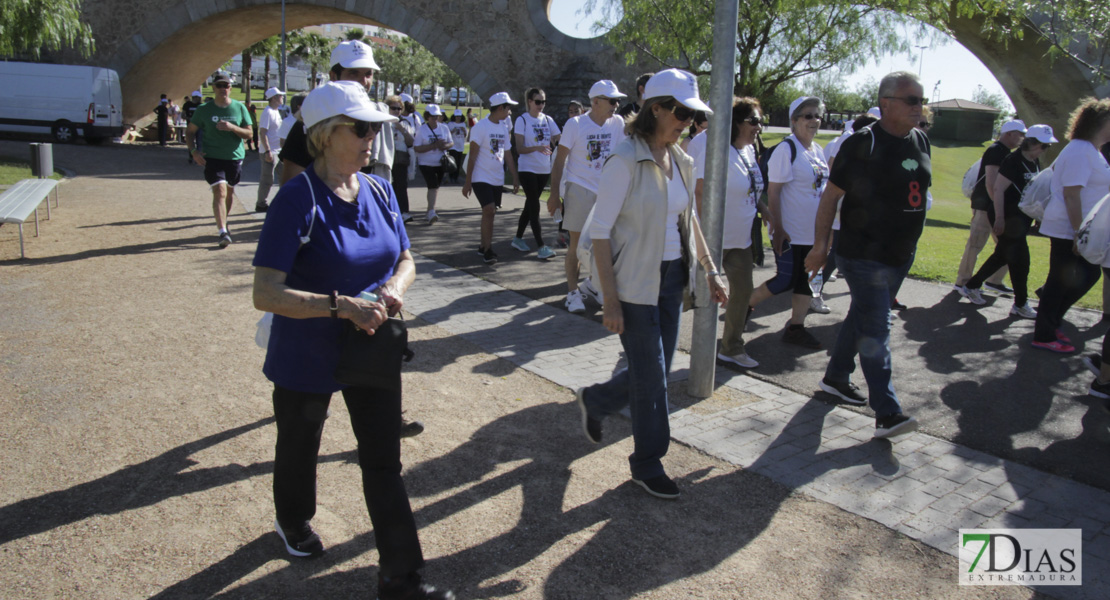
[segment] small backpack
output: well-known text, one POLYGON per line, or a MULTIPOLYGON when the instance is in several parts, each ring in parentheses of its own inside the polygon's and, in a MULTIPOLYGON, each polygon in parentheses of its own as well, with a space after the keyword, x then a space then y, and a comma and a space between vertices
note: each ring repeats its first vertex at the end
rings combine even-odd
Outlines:
POLYGON ((1034 178, 1027 183, 1022 193, 1018 208, 1027 215, 1036 220, 1041 220, 1044 216, 1045 209, 1052 196, 1051 186, 1053 166, 1043 169, 1034 178))
POLYGON ((982 158, 980 158, 971 165, 965 173, 963 177, 961 189, 964 196, 970 199, 973 193, 975 188, 981 179, 978 175, 981 165, 982 158))
POLYGON ((790 162, 792 165, 797 156, 797 149, 793 140, 788 137, 768 149, 767 147, 760 157, 758 163, 765 185, 769 182, 768 176, 769 160, 779 146, 785 143, 789 146, 790 152, 790 162))
POLYGON ((1098 265, 1103 264, 1110 253, 1110 195, 1107 195, 1092 208, 1084 219, 1076 235, 1076 245, 1079 252, 1088 262, 1098 265))

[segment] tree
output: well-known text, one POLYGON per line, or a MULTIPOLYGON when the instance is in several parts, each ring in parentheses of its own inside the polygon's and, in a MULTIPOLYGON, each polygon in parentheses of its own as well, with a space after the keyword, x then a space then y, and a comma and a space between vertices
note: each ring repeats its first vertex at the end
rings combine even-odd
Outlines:
POLYGON ((341 40, 352 41, 357 40, 362 41, 365 39, 366 35, 365 31, 361 28, 355 27, 347 31, 344 38, 340 38, 341 40))
POLYGON ((317 74, 321 71, 327 71, 330 67, 330 55, 332 48, 332 41, 317 32, 310 32, 296 31, 290 37, 292 48, 290 54, 301 59, 310 66, 311 72, 310 90, 316 88, 317 74))
POLYGON ((253 57, 260 56, 265 56, 265 81, 263 88, 269 87, 270 65, 271 55, 277 52, 280 42, 280 36, 272 36, 254 43, 242 52, 242 88, 247 103, 251 102, 251 83, 252 61, 253 57))
MULTIPOLYGON (((848 0, 829 0, 819 3, 809 0, 741 1, 737 24, 737 60, 734 90, 737 95, 771 97, 780 85, 787 81, 837 68, 848 74, 864 64, 873 56, 908 51, 908 43, 897 33, 904 20, 891 12, 854 3, 848 0)), ((587 8, 602 6, 605 17, 596 27, 611 28, 606 36, 617 48, 625 48, 625 58, 631 63, 642 54, 649 56, 661 66, 685 69, 697 75, 708 75, 711 69, 715 0, 589 0, 587 8)))
POLYGON ((974 102, 995 108, 1000 111, 995 122, 995 128, 1000 127, 1005 121, 1009 120, 1014 116, 1009 111, 1009 107, 1007 99, 1001 94, 990 91, 980 86, 973 92, 971 100, 974 102))
POLYGON ((429 51, 413 39, 408 37, 402 38, 390 36, 390 39, 396 43, 393 51, 379 53, 374 57, 381 68, 380 79, 384 81, 389 81, 402 86, 406 84, 416 84, 423 87, 434 84, 440 79, 443 63, 429 51))
POLYGON ((0 56, 11 56, 26 53, 35 59, 40 58, 42 49, 52 50, 75 49, 83 56, 90 56, 96 48, 91 28, 88 24, 81 21, 81 0, 0 0, 0 56))

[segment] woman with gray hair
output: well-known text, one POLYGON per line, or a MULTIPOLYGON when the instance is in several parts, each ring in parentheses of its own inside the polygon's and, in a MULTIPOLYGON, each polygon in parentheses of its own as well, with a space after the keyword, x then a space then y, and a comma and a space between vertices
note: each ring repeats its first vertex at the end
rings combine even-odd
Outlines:
POLYGON ((400 446, 402 400, 399 367, 395 381, 381 387, 343 385, 334 379, 344 333, 351 325, 371 335, 390 317, 401 311, 404 293, 414 280, 415 267, 395 196, 386 180, 359 172, 370 160, 372 143, 384 123, 398 120, 376 109, 370 102, 362 85, 342 80, 317 87, 306 99, 300 113, 307 131, 307 147, 314 160, 306 170, 282 187, 264 222, 253 263, 255 270, 253 294, 255 308, 274 314, 263 372, 274 385, 273 398, 277 435, 273 487, 277 532, 291 557, 313 558, 326 552, 322 541, 310 523, 316 512, 316 464, 331 395, 342 391, 357 442, 364 494, 379 551, 378 598, 382 600, 417 599, 453 600, 454 594, 423 585, 419 572, 424 563, 415 521, 401 475, 400 446))
POLYGON ((803 263, 814 242, 814 231, 817 209, 829 175, 829 169, 821 147, 814 141, 825 107, 821 99, 814 97, 799 97, 790 105, 791 134, 775 147, 768 162, 768 189, 771 237, 777 265, 777 274, 753 292, 750 306, 754 308, 768 298, 788 290, 792 291, 792 314, 783 337, 784 342, 818 350, 823 346, 814 336, 804 329, 804 320, 811 306, 815 312, 828 313, 829 309, 821 300, 819 288, 815 298, 803 263))

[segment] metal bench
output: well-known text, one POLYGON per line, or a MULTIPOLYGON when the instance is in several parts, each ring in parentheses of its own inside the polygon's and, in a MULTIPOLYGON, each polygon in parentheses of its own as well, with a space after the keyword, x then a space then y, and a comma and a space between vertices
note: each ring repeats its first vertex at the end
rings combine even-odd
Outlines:
POLYGON ((39 235, 38 207, 46 200, 47 218, 50 219, 50 208, 49 195, 52 190, 55 196, 55 208, 58 202, 57 181, 52 179, 26 179, 18 182, 0 194, 0 223, 15 223, 19 227, 21 258, 25 258, 23 230, 23 225, 33 212, 35 219, 35 237, 39 235))

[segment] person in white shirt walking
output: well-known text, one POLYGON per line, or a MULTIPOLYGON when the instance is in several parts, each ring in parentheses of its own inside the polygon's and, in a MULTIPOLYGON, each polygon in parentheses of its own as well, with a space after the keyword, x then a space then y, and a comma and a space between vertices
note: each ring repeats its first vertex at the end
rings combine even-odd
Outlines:
POLYGON ((537 245, 537 258, 548 259, 555 257, 555 252, 544 243, 540 219, 540 197, 550 177, 552 166, 552 148, 557 145, 562 133, 555 121, 542 112, 546 104, 546 94, 542 89, 532 88, 526 92, 527 112, 516 119, 514 130, 514 137, 519 155, 519 175, 526 199, 518 224, 517 233, 510 245, 521 252, 529 252, 530 248, 523 238, 525 229, 530 226, 537 245))
MULTIPOLYGON (((589 214, 595 203, 602 167, 614 147, 626 137, 624 119, 614 115, 621 98, 626 97, 611 80, 600 80, 592 86, 589 93, 591 105, 590 111, 567 122, 561 138, 552 172, 551 191, 547 204, 548 212, 553 215, 559 210, 563 210, 563 227, 571 233, 565 262, 568 290, 565 306, 572 313, 584 313, 583 291, 578 286, 580 264, 577 253, 578 241, 589 214), (565 198, 560 189, 564 175, 567 180, 565 198)), ((587 280, 582 287, 599 302, 602 296, 587 280)))
POLYGON ((259 147, 261 160, 259 181, 255 212, 266 212, 268 208, 267 200, 274 181, 276 172, 280 163, 278 158, 281 144, 279 136, 283 121, 279 108, 284 104, 285 92, 271 86, 263 95, 268 103, 259 119, 259 147))
POLYGON ((416 153, 417 163, 427 187, 427 208, 426 219, 429 226, 439 220, 435 208, 439 188, 445 174, 441 161, 446 151, 452 147, 452 137, 446 125, 442 123, 443 111, 437 104, 428 104, 425 109, 425 121, 416 130, 413 149, 416 153))
POLYGON ((505 166, 509 168, 513 180, 514 194, 520 189, 518 173, 511 152, 505 152, 509 148, 511 129, 511 106, 517 105, 506 92, 499 92, 490 98, 490 115, 480 121, 471 129, 469 155, 465 182, 461 193, 468 199, 472 190, 482 209, 479 251, 488 265, 496 262, 497 257, 492 248, 493 225, 497 207, 501 200, 505 166))

